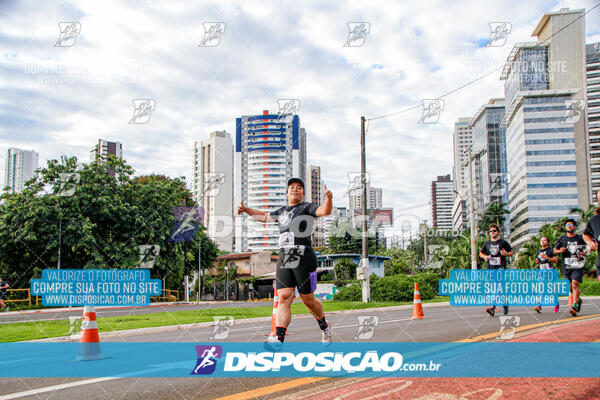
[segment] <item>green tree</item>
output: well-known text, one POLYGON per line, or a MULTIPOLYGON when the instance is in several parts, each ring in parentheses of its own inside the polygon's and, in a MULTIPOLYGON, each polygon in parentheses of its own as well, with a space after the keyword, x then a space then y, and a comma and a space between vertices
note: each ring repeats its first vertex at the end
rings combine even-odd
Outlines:
MULTIPOLYGON (((45 167, 38 170, 21 193, 3 193, 0 199, 0 271, 13 287, 27 287, 31 278, 39 276, 42 269, 57 267, 59 236, 61 240, 61 268, 135 268, 139 261, 139 245, 152 244, 160 246, 160 253, 151 272, 152 278, 165 279, 167 288, 179 289, 184 272, 184 248, 189 248, 188 259, 193 261, 198 245, 168 242, 175 220, 172 211, 173 207, 194 205, 191 194, 182 178, 173 178, 157 175, 133 177, 134 170, 125 161, 110 157, 105 161, 89 163, 79 168, 74 157, 48 161, 45 167), (81 179, 70 196, 61 196, 61 174, 65 173, 78 173, 81 179)), ((204 234, 202 225, 196 232, 196 240, 203 240, 203 264, 209 266, 216 255, 216 245, 204 234)))
POLYGON ((487 232, 491 223, 493 223, 501 227, 503 226, 506 217, 510 212, 506 207, 506 203, 500 202, 493 202, 486 208, 483 214, 480 218, 478 224, 478 228, 480 232, 487 232))
POLYGON ((341 258, 336 264, 334 268, 335 277, 336 281, 345 281, 352 280, 356 279, 356 272, 357 266, 351 259, 347 258, 341 258))
POLYGON ((590 218, 594 215, 597 208, 593 205, 590 205, 587 210, 584 210, 578 207, 572 208, 570 209, 570 213, 573 214, 577 215, 579 218, 580 222, 587 223, 589 219, 590 218))

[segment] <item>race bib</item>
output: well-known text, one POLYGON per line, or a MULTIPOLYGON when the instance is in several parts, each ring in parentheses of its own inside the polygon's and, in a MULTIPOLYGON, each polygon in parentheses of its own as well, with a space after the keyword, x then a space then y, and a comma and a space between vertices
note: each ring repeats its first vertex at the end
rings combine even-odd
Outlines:
POLYGON ((566 265, 574 269, 579 269, 584 267, 584 264, 585 260, 579 260, 575 257, 571 257, 566 259, 566 265))
POLYGON ((552 269, 551 265, 548 263, 541 263, 539 266, 539 268, 543 270, 548 269, 552 269))
POLYGON ((284 248, 294 246, 294 236, 293 232, 284 232, 279 234, 279 248, 284 248))
POLYGON ((489 265, 491 265, 496 266, 501 265, 501 258, 499 257, 490 257, 489 261, 489 265))

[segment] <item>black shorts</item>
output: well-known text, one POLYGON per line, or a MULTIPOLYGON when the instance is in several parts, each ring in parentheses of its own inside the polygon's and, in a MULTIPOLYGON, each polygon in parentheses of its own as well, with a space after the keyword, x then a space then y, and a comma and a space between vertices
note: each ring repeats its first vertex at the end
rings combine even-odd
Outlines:
POLYGON ((582 282, 583 274, 583 268, 580 268, 576 269, 564 269, 565 278, 569 279, 569 281, 576 281, 581 283, 582 282))
POLYGON ((312 293, 316 290, 317 272, 316 274, 317 262, 316 255, 311 247, 305 247, 303 255, 298 255, 292 250, 286 249, 285 251, 280 248, 280 252, 276 270, 276 281, 275 288, 277 289, 297 287, 300 294, 308 294, 312 293))

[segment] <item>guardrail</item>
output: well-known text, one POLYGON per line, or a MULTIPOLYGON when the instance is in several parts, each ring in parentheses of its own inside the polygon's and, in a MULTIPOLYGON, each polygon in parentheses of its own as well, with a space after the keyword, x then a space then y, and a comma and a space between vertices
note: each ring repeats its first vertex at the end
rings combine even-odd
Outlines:
MULTIPOLYGON (((30 307, 32 304, 32 297, 29 288, 18 289, 13 289, 9 288, 7 291, 7 298, 3 300, 6 303, 27 303, 30 307), (27 292, 27 298, 8 299, 8 292, 27 292)), ((151 301, 171 301, 175 302, 179 301, 179 292, 176 290, 162 289, 162 296, 155 296, 151 297, 151 301)), ((40 297, 35 295, 35 306, 39 306, 40 302, 40 297)))

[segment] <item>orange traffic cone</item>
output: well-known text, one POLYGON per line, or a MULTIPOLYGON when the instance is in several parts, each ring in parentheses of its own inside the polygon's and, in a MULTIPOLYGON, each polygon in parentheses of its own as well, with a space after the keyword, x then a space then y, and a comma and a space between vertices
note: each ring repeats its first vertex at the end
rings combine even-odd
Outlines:
POLYGON ((272 316, 272 321, 271 332, 267 335, 264 336, 275 336, 276 334, 276 318, 279 301, 277 293, 277 289, 274 289, 273 307, 272 316))
POLYGON ((568 305, 569 307, 573 306, 573 297, 572 292, 570 292, 568 298, 568 305))
POLYGON ((419 289, 418 284, 419 283, 415 282, 414 292, 413 313, 411 319, 421 319, 425 318, 423 311, 419 289))
POLYGON ((95 308, 92 306, 85 306, 83 312, 80 342, 79 340, 78 354, 76 360, 81 361, 94 360, 103 358, 101 354, 99 336, 96 318, 95 308))

